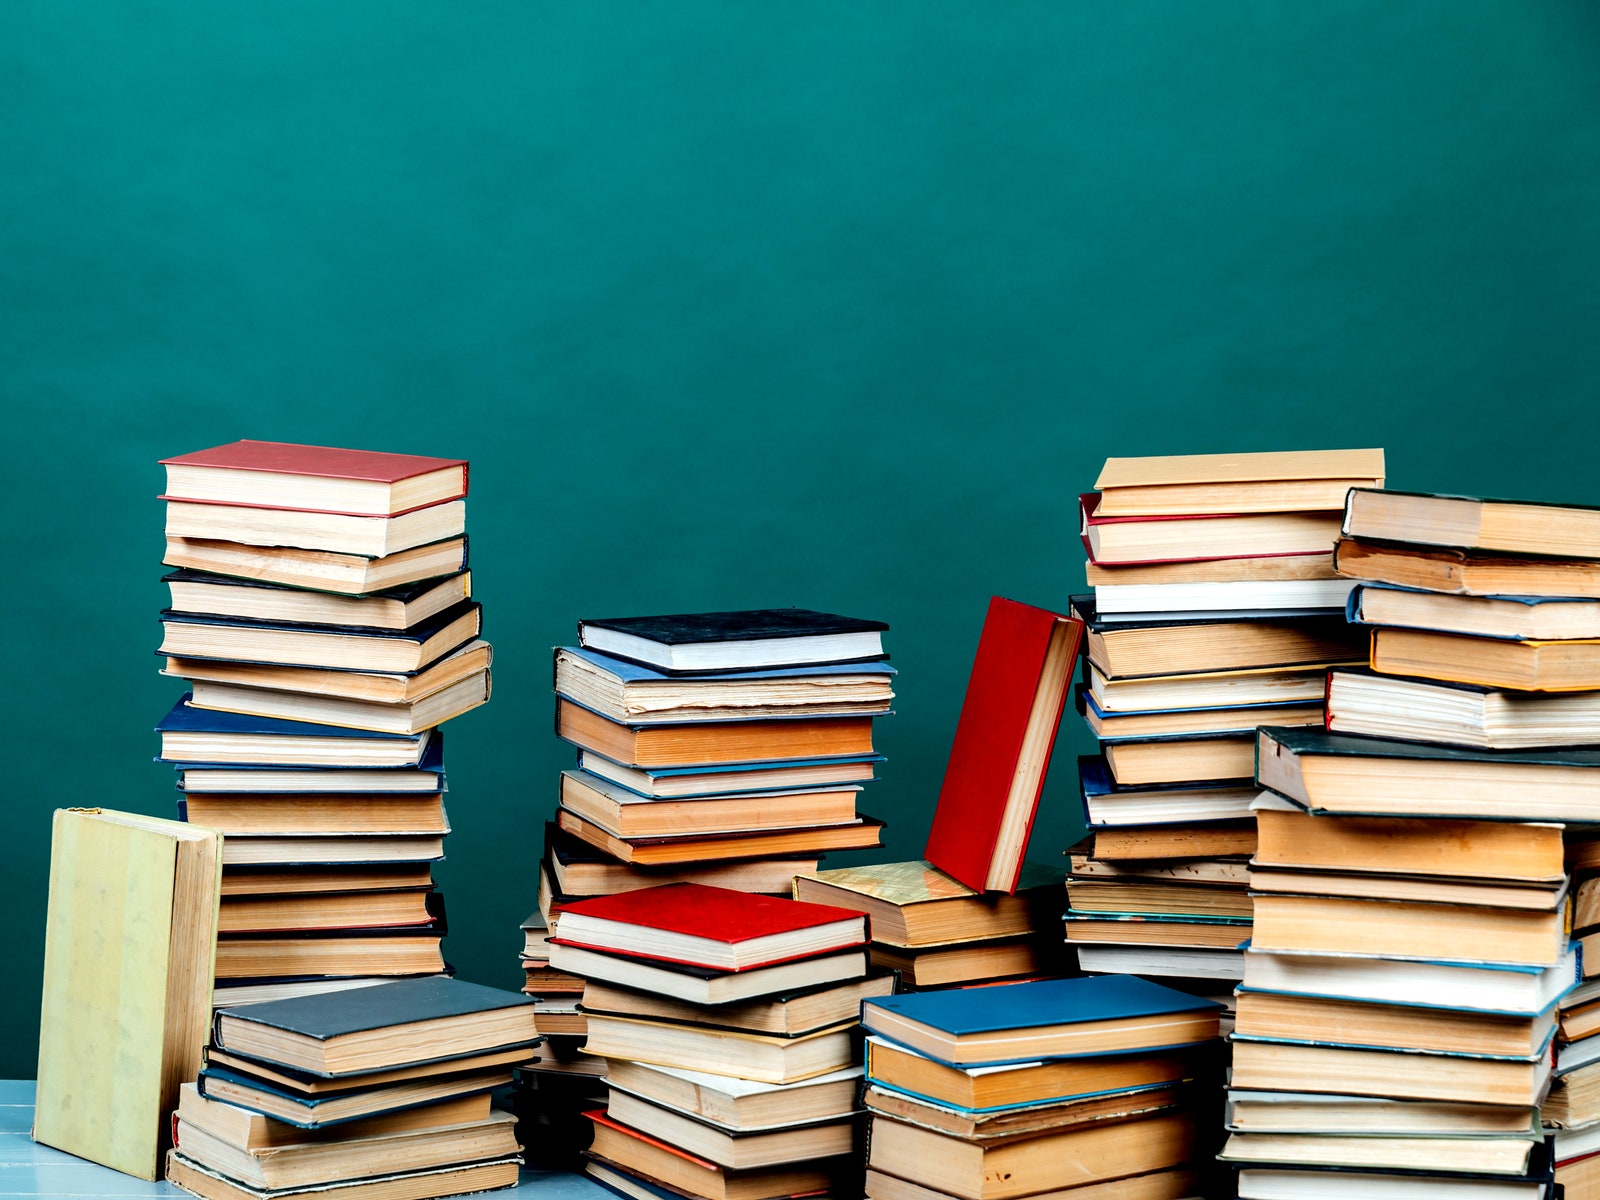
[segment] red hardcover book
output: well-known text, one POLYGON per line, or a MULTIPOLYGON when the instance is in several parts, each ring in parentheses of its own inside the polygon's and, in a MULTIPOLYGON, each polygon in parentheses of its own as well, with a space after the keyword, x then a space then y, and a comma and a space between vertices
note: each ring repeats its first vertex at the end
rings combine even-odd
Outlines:
POLYGON ((564 907, 554 942, 602 952, 667 962, 714 971, 739 971, 812 957, 867 943, 868 932, 866 916, 843 908, 689 883, 676 883, 576 902, 564 907))
POLYGON ((161 499, 364 516, 391 516, 466 496, 468 489, 468 465, 466 460, 263 441, 245 440, 162 460, 167 470, 167 490, 161 499))
POLYGON ((965 885, 975 889, 1014 893, 1084 631, 1082 621, 994 596, 986 616, 924 858, 965 885))

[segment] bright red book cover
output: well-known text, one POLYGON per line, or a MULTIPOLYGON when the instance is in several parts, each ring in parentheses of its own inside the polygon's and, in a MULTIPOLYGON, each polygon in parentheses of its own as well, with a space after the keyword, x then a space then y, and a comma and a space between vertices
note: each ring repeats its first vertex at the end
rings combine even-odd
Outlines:
MULTIPOLYGON (((927 861, 974 890, 985 890, 1002 834, 1013 782, 1017 775, 1051 643, 1061 622, 1070 625, 1071 644, 1066 683, 1047 718, 1051 747, 1058 728, 1084 628, 1077 619, 994 596, 985 619, 924 857, 927 861)), ((1048 748, 1031 797, 1027 798, 1026 824, 1030 831, 1048 766, 1048 748)), ((1026 837, 1009 865, 1010 882, 1000 890, 1014 892, 1026 849, 1026 837)))
POLYGON ((465 470, 467 463, 463 460, 404 454, 241 439, 237 442, 160 460, 161 464, 239 470, 393 483, 431 472, 459 466, 465 470))
POLYGON ((731 944, 766 936, 793 932, 862 917, 861 913, 843 908, 692 883, 676 883, 579 901, 565 906, 562 912, 731 944))

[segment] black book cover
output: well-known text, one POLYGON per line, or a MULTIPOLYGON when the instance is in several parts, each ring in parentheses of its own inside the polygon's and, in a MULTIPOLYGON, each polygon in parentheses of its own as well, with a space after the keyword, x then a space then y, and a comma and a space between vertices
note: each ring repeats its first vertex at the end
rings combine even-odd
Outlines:
POLYGON ((607 629, 669 646, 887 631, 887 623, 798 608, 784 608, 583 620, 579 624, 580 640, 587 627, 607 629))
POLYGON ((235 1007, 217 1012, 213 1040, 220 1049, 228 1049, 220 1034, 223 1019, 260 1024, 324 1042, 348 1034, 532 1005, 535 1001, 522 994, 446 977, 426 977, 235 1007))
POLYGON ((1282 727, 1264 726, 1259 731, 1261 735, 1296 755, 1316 755, 1482 763, 1593 768, 1600 767, 1600 749, 1475 750, 1436 744, 1373 738, 1355 735, 1330 733, 1318 727, 1282 727))

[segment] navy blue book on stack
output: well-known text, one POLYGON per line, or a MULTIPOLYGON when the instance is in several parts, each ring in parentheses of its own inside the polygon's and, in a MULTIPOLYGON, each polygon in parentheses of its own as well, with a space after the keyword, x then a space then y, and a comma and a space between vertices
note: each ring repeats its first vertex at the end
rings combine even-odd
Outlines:
POLYGON ((468 468, 459 460, 244 441, 167 461, 169 605, 162 613, 161 672, 189 686, 158 726, 161 762, 175 771, 180 818, 222 830, 225 844, 215 998, 218 1007, 367 987, 395 978, 445 974, 443 901, 431 877, 448 832, 443 723, 488 700, 490 657, 461 532, 468 468))

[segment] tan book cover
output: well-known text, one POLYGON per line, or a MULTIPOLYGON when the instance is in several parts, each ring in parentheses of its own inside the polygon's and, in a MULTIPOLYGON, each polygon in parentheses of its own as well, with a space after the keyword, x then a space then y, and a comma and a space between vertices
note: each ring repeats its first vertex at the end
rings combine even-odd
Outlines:
POLYGON ((213 830, 180 822, 97 809, 63 809, 53 819, 34 1140, 137 1177, 153 1181, 170 1138, 170 1113, 178 1104, 180 1084, 196 1076, 208 1030, 220 892, 222 835, 213 830))

